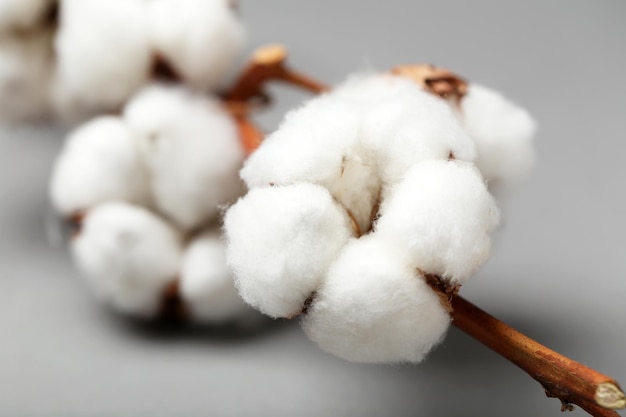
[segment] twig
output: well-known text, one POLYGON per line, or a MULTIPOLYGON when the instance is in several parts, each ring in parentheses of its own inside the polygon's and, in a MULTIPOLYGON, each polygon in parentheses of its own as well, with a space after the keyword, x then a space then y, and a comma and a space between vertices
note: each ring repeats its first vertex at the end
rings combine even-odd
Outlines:
POLYGON ((568 409, 570 404, 578 405, 593 416, 602 417, 616 417, 620 416, 613 410, 626 407, 626 399, 623 392, 615 380, 568 358, 542 345, 495 318, 461 297, 455 296, 452 301, 454 325, 516 365, 527 373, 544 387, 548 396, 559 398, 563 405, 562 411, 568 409))
POLYGON ((234 85, 228 92, 224 94, 224 100, 231 102, 246 102, 254 98, 266 100, 267 96, 263 90, 265 83, 271 80, 284 82, 298 87, 314 93, 320 93, 327 90, 327 87, 304 75, 286 66, 287 52, 286 48, 281 45, 269 45, 260 48, 254 53, 249 64, 237 80, 234 85))

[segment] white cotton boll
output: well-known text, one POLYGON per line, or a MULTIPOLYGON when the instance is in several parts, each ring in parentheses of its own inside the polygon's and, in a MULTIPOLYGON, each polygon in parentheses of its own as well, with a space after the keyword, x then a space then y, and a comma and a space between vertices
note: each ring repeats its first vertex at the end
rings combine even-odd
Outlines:
POLYGON ((0 0, 0 31, 21 30, 31 28, 40 24, 45 19, 46 15, 51 9, 56 1, 52 0, 0 0))
POLYGON ((412 265, 426 273, 438 275, 448 279, 455 284, 464 282, 489 258, 491 244, 490 233, 499 223, 499 211, 480 174, 473 164, 467 162, 430 160, 419 163, 408 172, 404 180, 393 189, 381 207, 381 216, 375 226, 376 233, 395 243, 409 251, 412 265))
POLYGON ((235 287, 232 274, 226 263, 224 244, 217 233, 205 233, 192 241, 185 250, 183 258, 180 276, 180 288, 182 298, 194 318, 200 321, 217 323, 240 317, 250 309, 240 297, 235 287))
POLYGON ((128 104, 124 112, 124 117, 139 141, 143 156, 151 173, 152 190, 156 206, 184 229, 193 229, 215 218, 223 205, 232 201, 243 193, 243 187, 238 172, 243 162, 244 151, 240 141, 238 129, 232 116, 226 112, 217 100, 191 92, 183 88, 154 85, 145 89, 128 104))
POLYGON ((146 209, 121 202, 101 204, 88 213, 84 220, 80 233, 72 242, 72 251, 76 262, 85 279, 98 298, 107 304, 122 312, 147 317, 156 314, 167 286, 176 279, 179 269, 181 254, 181 243, 179 234, 169 225, 146 209))
POLYGON ((152 27, 156 51, 173 67, 176 72, 187 83, 201 90, 214 89, 221 84, 244 45, 245 39, 245 31, 228 0, 154 0, 151 6, 152 27))
POLYGON ((315 296, 303 320, 303 327, 308 336, 326 351, 350 361, 376 363, 420 362, 431 349, 443 339, 450 322, 449 315, 440 303, 439 297, 430 289, 420 274, 411 266, 401 248, 370 234, 347 245, 331 268, 325 283, 315 296))
POLYGON ((50 193, 53 205, 59 213, 68 216, 80 210, 85 210, 103 202, 117 200, 139 203, 145 203, 148 198, 149 191, 145 172, 141 165, 132 134, 121 119, 113 117, 100 117, 80 127, 70 135, 61 154, 55 164, 52 175, 50 193))
POLYGON ((364 231, 368 229, 372 210, 378 198, 380 184, 375 162, 375 155, 360 143, 359 138, 360 129, 359 106, 334 97, 332 93, 309 101, 302 107, 289 113, 278 130, 268 137, 262 144, 248 159, 241 172, 241 176, 249 187, 286 184, 301 182, 309 182, 318 184, 327 188, 336 200, 349 210, 364 231))
POLYGON ((61 5, 60 26, 55 45, 58 60, 57 73, 57 84, 54 96, 58 106, 67 112, 79 110, 86 114, 96 113, 106 110, 118 110, 126 100, 146 82, 152 65, 152 53, 150 49, 150 33, 146 7, 143 0, 63 0, 61 5))
POLYGON ((326 189, 312 184, 299 184, 288 186, 278 186, 253 189, 228 210, 225 216, 225 233, 227 240, 227 260, 234 273, 237 287, 244 300, 267 315, 274 317, 292 317, 301 311, 307 298, 318 289, 331 263, 352 234, 349 220, 344 211, 334 201, 326 189))
MULTIPOLYGON (((383 82, 373 82, 363 79, 364 88, 372 87, 374 102, 363 115, 363 142, 376 151, 379 157, 381 176, 385 184, 393 184, 401 180, 411 166, 420 161, 427 159, 447 159, 451 157, 461 160, 473 161, 476 155, 475 146, 458 122, 449 106, 443 101, 424 91, 412 81, 401 77, 385 75, 380 75, 388 86, 389 92, 384 94, 383 82)), ((351 88, 356 89, 357 81, 352 81, 355 85, 351 88)))
POLYGON ((478 153, 476 163, 491 188, 499 191, 508 189, 520 182, 529 172, 533 164, 534 159, 533 138, 536 131, 536 123, 527 111, 508 100, 499 93, 483 86, 471 84, 467 94, 461 102, 461 111, 459 117, 469 134, 475 141, 478 153))
POLYGON ((49 110, 48 92, 53 66, 52 32, 43 30, 14 37, 6 37, 0 38, 0 120, 18 122, 46 117, 49 110))

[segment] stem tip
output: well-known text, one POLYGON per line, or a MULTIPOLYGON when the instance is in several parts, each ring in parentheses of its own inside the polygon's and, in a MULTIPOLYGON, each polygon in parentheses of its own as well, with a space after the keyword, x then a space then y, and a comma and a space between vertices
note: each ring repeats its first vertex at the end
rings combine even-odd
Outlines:
POLYGON ((608 409, 622 409, 626 407, 626 398, 624 392, 615 384, 611 382, 607 382, 599 384, 595 394, 595 399, 598 405, 608 409))

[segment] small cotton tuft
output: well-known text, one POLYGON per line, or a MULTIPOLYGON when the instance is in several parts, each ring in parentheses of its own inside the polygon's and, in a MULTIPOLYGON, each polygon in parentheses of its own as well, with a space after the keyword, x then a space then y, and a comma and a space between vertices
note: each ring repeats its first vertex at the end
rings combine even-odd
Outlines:
POLYGON ((197 89, 212 90, 220 85, 243 47, 245 39, 245 31, 228 0, 157 0, 151 3, 152 28, 156 51, 168 62, 185 82, 197 89))
POLYGON ((172 227, 150 212, 140 207, 120 202, 101 204, 88 213, 84 220, 80 233, 72 242, 72 251, 77 264, 90 287, 103 302, 122 312, 148 317, 157 313, 166 287, 175 280, 178 273, 181 255, 181 238, 172 227))
POLYGON ((148 187, 146 174, 140 162, 132 134, 123 122, 115 117, 104 116, 93 120, 82 126, 70 135, 61 154, 55 163, 50 186, 51 201, 59 213, 68 216, 78 211, 86 210, 106 201, 121 200, 142 204, 148 200, 148 187))
POLYGON ((217 100, 193 93, 181 87, 154 85, 142 91, 127 105, 123 116, 138 141, 142 155, 151 174, 151 184, 155 202, 159 209, 184 229, 194 229, 213 219, 219 214, 220 206, 233 201, 243 193, 243 186, 237 174, 243 162, 244 154, 236 124, 231 115, 225 111, 217 100))
POLYGON ((350 361, 375 363, 384 362, 420 362, 431 349, 443 339, 451 319, 440 303, 439 298, 411 266, 400 248, 378 237, 370 235, 348 244, 332 267, 323 286, 316 294, 303 321, 303 327, 308 336, 326 351, 350 361))
POLYGON ((408 249, 412 266, 426 273, 439 275, 450 280, 454 283, 464 283, 489 257, 491 244, 490 233, 499 223, 499 211, 480 174, 473 164, 467 162, 430 160, 415 165, 407 174, 404 180, 393 189, 381 208, 381 216, 375 226, 376 233, 400 246, 408 249))
POLYGON ((510 189, 522 180, 528 173, 533 164, 534 159, 533 138, 536 131, 536 123, 527 111, 508 100, 499 93, 483 86, 471 84, 467 96, 462 100, 460 118, 467 131, 476 143, 478 154, 476 164, 487 181, 491 189, 499 191, 510 189))
POLYGON ((217 233, 205 233, 192 241, 185 250, 181 267, 180 284, 182 298, 195 319, 206 322, 221 322, 237 318, 249 310, 239 295, 234 285, 233 277, 226 263, 224 244, 217 233))
POLYGON ((326 189, 312 184, 298 184, 287 186, 279 186, 253 189, 230 208, 225 217, 225 233, 227 240, 227 258, 235 276, 236 285, 245 301, 266 314, 275 317, 290 317, 298 314, 302 309, 306 300, 320 285, 329 267, 341 248, 351 238, 352 232, 346 213, 336 204, 326 189))

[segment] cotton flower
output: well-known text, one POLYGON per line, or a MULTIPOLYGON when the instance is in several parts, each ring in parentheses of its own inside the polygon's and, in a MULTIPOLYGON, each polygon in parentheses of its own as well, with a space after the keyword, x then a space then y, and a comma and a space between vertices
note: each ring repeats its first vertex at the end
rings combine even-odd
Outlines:
POLYGON ((433 347, 441 341, 450 323, 449 315, 441 305, 438 297, 425 282, 422 276, 412 267, 401 248, 376 236, 370 235, 348 243, 330 270, 324 283, 316 293, 312 303, 303 319, 303 327, 307 335, 323 349, 342 358, 359 362, 420 362, 433 347))
POLYGON ((350 221, 346 214, 323 187, 311 184, 297 184, 295 185, 255 188, 230 208, 225 217, 224 223, 228 245, 227 254, 229 264, 235 274, 235 281, 241 295, 252 306, 273 317, 289 317, 297 315, 301 310, 307 298, 319 287, 330 265, 341 248, 353 236, 350 221))
POLYGON ((137 142, 145 165, 150 173, 150 186, 156 205, 182 228, 188 230, 198 227, 217 216, 221 206, 232 201, 242 194, 243 188, 237 173, 243 161, 244 154, 236 124, 232 116, 226 112, 217 100, 194 93, 182 88, 156 85, 145 89, 129 102, 123 115, 137 142))
MULTIPOLYGON (((292 317, 301 312, 305 333, 325 350, 346 359, 359 362, 419 362, 443 338, 450 321, 446 303, 430 285, 433 278, 456 289, 483 265, 490 255, 492 233, 499 223, 500 212, 483 176, 473 161, 492 158, 483 144, 491 133, 507 141, 524 129, 515 127, 515 120, 523 117, 492 97, 493 114, 503 114, 503 124, 497 133, 480 110, 465 117, 456 100, 444 100, 411 78, 396 74, 365 74, 351 77, 346 83, 290 112, 276 132, 272 133, 246 163, 240 174, 251 191, 226 213, 227 256, 242 297, 254 307, 273 317, 292 317), (328 227, 343 217, 343 226, 334 225, 335 233, 328 227), (297 196, 295 189, 316 191, 297 196), (485 126, 483 132, 471 126, 485 126)), ((527 118, 517 125, 527 126, 527 118)))
POLYGON ((236 121, 217 100, 178 86, 153 85, 143 90, 131 100, 120 116, 101 116, 81 126, 70 135, 54 167, 50 189, 53 206, 65 218, 77 222, 78 230, 72 244, 77 265, 98 297, 118 311, 134 316, 153 317, 160 313, 170 299, 180 300, 193 319, 201 322, 216 323, 249 316, 249 309, 238 295, 225 259, 223 243, 218 230, 224 206, 244 193, 238 174, 243 158, 243 150, 236 121))
POLYGON ((180 235, 176 230, 152 213, 140 207, 121 202, 112 202, 100 205, 91 210, 85 218, 79 234, 72 240, 72 251, 76 262, 89 286, 100 300, 123 312, 148 317, 157 314, 165 288, 175 280, 178 273, 182 249, 180 235))

